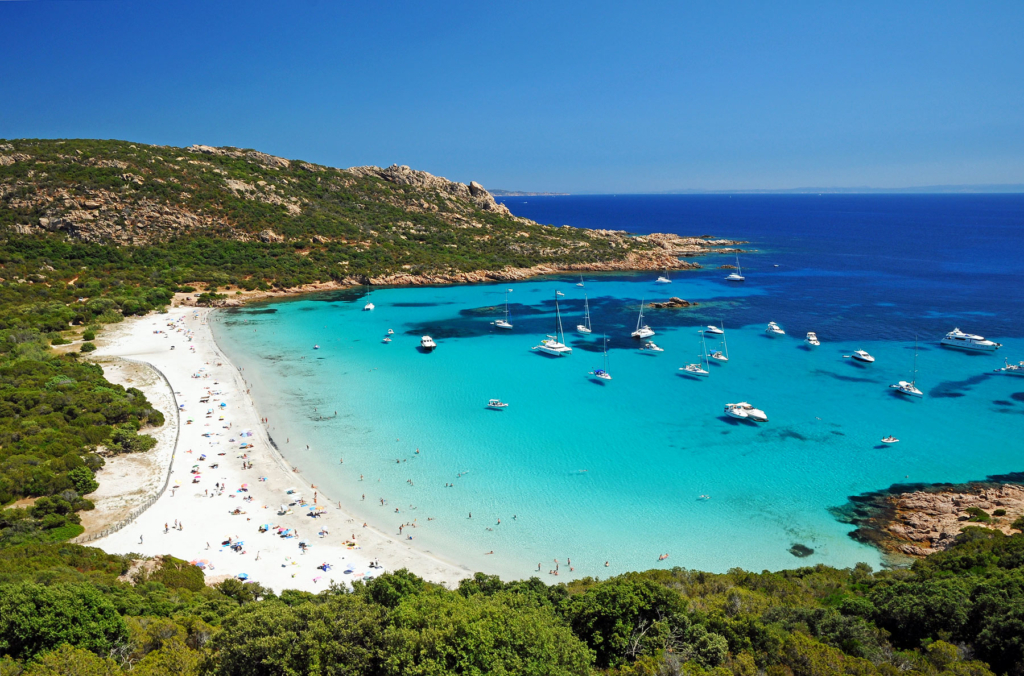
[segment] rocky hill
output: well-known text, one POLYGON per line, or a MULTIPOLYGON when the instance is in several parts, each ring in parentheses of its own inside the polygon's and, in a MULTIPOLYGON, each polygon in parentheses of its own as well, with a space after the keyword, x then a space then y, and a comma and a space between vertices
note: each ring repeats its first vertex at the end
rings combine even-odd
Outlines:
POLYGON ((333 265, 318 275, 320 282, 356 279, 388 284, 418 276, 526 270, 541 265, 544 271, 586 269, 652 269, 693 267, 678 257, 703 253, 722 242, 666 235, 634 237, 625 232, 545 226, 513 215, 480 184, 455 182, 404 166, 335 168, 273 156, 255 150, 197 145, 183 148, 94 140, 17 140, 0 142, 0 227, 11 236, 59 235, 74 241, 136 247, 214 240, 280 245, 290 254, 327 256, 333 265))

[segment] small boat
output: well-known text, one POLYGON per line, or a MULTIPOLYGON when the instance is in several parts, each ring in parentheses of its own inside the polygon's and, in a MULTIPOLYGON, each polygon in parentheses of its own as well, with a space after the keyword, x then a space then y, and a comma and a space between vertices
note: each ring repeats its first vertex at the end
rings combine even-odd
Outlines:
POLYGON ((994 373, 1002 373, 1007 375, 1024 376, 1024 361, 1022 361, 1017 364, 1010 364, 1008 360, 1004 359, 1005 366, 1002 368, 994 369, 994 373))
POLYGON ((375 309, 375 305, 370 301, 370 295, 373 291, 368 288, 366 296, 368 302, 364 306, 364 311, 371 311, 375 309))
POLYGON ((917 361, 918 352, 917 351, 917 344, 915 340, 914 375, 914 380, 909 382, 900 380, 897 384, 888 386, 893 389, 895 389, 898 393, 915 397, 923 397, 923 392, 916 387, 917 361))
POLYGON ((490 399, 487 404, 487 408, 497 410, 501 410, 510 406, 499 399, 490 399))
POLYGON ((771 321, 766 328, 765 333, 771 337, 780 336, 786 335, 784 330, 776 323, 773 321, 771 321))
POLYGON ((508 304, 508 293, 512 291, 511 289, 507 289, 505 293, 505 311, 504 318, 493 323, 497 328, 509 330, 513 328, 513 325, 509 322, 510 316, 508 304))
POLYGON ((945 346, 960 349, 975 351, 994 351, 1002 345, 978 335, 967 334, 959 330, 959 328, 955 328, 942 339, 941 344, 945 346))
POLYGON ((393 329, 388 328, 387 335, 393 335, 394 333, 393 329))
POLYGON ((863 350, 855 350, 850 357, 857 361, 865 363, 873 363, 876 359, 867 352, 863 350))
POLYGON ((736 254, 736 272, 731 273, 726 277, 726 281, 738 281, 740 282, 745 281, 745 277, 742 274, 742 270, 738 258, 738 251, 736 254))
POLYGON ((672 280, 670 279, 668 270, 666 269, 664 274, 660 276, 656 279, 656 283, 662 284, 666 284, 671 283, 672 280))
POLYGON ((605 335, 603 340, 604 344, 603 356, 604 362, 604 368, 599 369, 595 369, 589 373, 596 378, 609 381, 613 379, 608 371, 608 368, 607 337, 605 335))
POLYGON ((555 334, 546 336, 546 340, 542 341, 540 345, 534 347, 533 350, 537 350, 555 356, 568 356, 572 354, 572 348, 565 345, 564 333, 560 317, 560 312, 558 302, 558 296, 563 294, 556 291, 555 299, 556 319, 555 334))
POLYGON ((640 306, 640 312, 638 317, 637 328, 631 335, 633 338, 644 339, 652 337, 656 333, 649 326, 643 323, 644 313, 644 303, 642 298, 640 306))
POLYGON ((709 357, 721 363, 727 363, 729 360, 727 342, 724 333, 724 323, 723 323, 720 330, 716 332, 722 335, 721 349, 711 352, 709 357))
POLYGON ((735 404, 728 404, 728 406, 735 406, 741 408, 746 412, 748 419, 754 420, 756 422, 768 422, 768 418, 766 414, 763 410, 757 408, 746 402, 740 402, 735 404))
POLYGON ((389 336, 385 336, 382 341, 384 343, 388 343, 392 342, 392 338, 389 336))
POLYGON ((652 341, 645 341, 639 349, 643 351, 660 352, 664 352, 664 349, 658 346, 652 341))
POLYGON ((320 349, 320 347, 317 343, 316 345, 314 345, 313 349, 316 350, 320 349))
POLYGON ((888 444, 894 444, 899 442, 899 439, 891 435, 881 439, 881 443, 888 444))
POLYGON ((421 337, 420 347, 424 350, 428 351, 433 351, 437 346, 435 342, 429 335, 426 335, 421 337))
POLYGON ((727 404, 725 407, 724 412, 731 417, 744 420, 749 417, 745 409, 734 404, 727 404))
POLYGON ((720 335, 724 335, 724 327, 722 328, 712 325, 708 325, 702 330, 708 334, 720 335))
POLYGON ((816 347, 820 346, 820 342, 815 332, 808 332, 805 339, 806 344, 811 347, 816 347))
POLYGON ((584 334, 592 334, 590 313, 589 312, 589 300, 585 293, 585 312, 584 323, 577 325, 577 332, 584 334))
POLYGON ((582 274, 581 273, 579 283, 576 284, 577 287, 584 287, 584 282, 582 274))

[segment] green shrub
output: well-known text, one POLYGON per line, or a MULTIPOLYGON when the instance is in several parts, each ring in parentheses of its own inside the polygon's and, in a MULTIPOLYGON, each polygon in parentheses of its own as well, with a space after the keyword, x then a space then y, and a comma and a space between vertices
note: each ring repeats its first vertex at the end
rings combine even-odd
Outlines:
POLYGON ((972 522, 990 522, 991 518, 989 514, 979 507, 971 507, 966 510, 968 515, 970 515, 968 520, 972 522))
POLYGON ((90 342, 86 342, 81 345, 80 350, 82 352, 90 352, 96 350, 96 345, 90 342))
POLYGON ((993 511, 992 515, 997 517, 1001 517, 1006 515, 1006 513, 1007 513, 1005 509, 1000 508, 993 511))
POLYGON ((70 341, 62 336, 56 336, 51 339, 51 345, 57 346, 69 344, 70 341))
POLYGON ((87 329, 82 335, 82 339, 85 341, 91 341, 96 339, 96 333, 91 329, 87 329))

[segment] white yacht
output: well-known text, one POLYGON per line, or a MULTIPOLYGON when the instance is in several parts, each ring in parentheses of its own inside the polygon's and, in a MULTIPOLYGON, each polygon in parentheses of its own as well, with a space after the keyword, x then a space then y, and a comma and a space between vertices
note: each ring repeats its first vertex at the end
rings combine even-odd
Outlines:
POLYGON ((863 350, 856 350, 850 355, 854 360, 859 361, 865 363, 873 363, 876 359, 867 352, 863 350))
POLYGON ((609 381, 613 379, 612 378, 608 370, 607 336, 604 336, 604 348, 603 352, 604 366, 603 368, 595 369, 589 373, 596 378, 609 381))
POLYGON ((701 335, 702 353, 698 356, 703 359, 703 364, 699 361, 696 363, 689 364, 678 369, 688 375, 706 377, 710 375, 708 358, 706 344, 702 333, 701 335))
POLYGON ((644 300, 642 299, 640 306, 640 312, 638 318, 636 330, 631 335, 633 338, 644 339, 652 337, 656 333, 649 326, 643 323, 644 315, 644 300))
POLYGON ((736 271, 730 274, 726 277, 726 281, 745 281, 745 278, 742 274, 742 270, 738 258, 738 251, 736 254, 736 271))
POLYGON ((366 296, 367 302, 364 306, 364 311, 371 311, 375 309, 375 305, 370 300, 370 295, 372 291, 368 286, 368 290, 366 296))
POLYGON ((507 289, 505 295, 505 309, 504 318, 493 323, 497 328, 509 330, 513 328, 513 326, 509 321, 510 317, 508 303, 508 293, 512 291, 511 289, 507 289))
POLYGON ((660 352, 664 352, 664 349, 658 346, 652 341, 645 341, 639 349, 642 351, 648 351, 657 353, 660 352))
POLYGON ((724 333, 724 324, 723 324, 721 349, 711 352, 709 357, 721 363, 725 363, 729 361, 727 343, 724 333))
POLYGON ((587 296, 585 293, 585 312, 584 323, 577 325, 577 332, 584 334, 592 334, 590 313, 589 312, 589 301, 587 296))
POLYGON ((724 335, 724 324, 722 328, 712 325, 707 325, 703 330, 706 334, 724 335))
POLYGON ((392 342, 392 338, 389 336, 385 336, 382 340, 383 343, 388 343, 392 342))
POLYGON ((999 348, 1001 344, 988 340, 981 336, 977 335, 967 334, 956 328, 942 339, 941 344, 945 346, 950 347, 967 350, 980 351, 994 351, 999 348))
POLYGON ((1017 364, 1011 364, 1004 358, 1004 368, 994 369, 994 373, 1002 373, 1007 375, 1024 376, 1024 361, 1022 361, 1017 364))
POLYGON ((580 281, 575 285, 578 287, 584 287, 584 282, 582 274, 580 276, 580 281))
POLYGON ((556 291, 555 301, 556 315, 556 320, 555 335, 547 335, 546 339, 532 349, 537 350, 555 356, 567 356, 572 354, 572 348, 567 346, 564 342, 564 333, 560 317, 560 312, 558 304, 558 296, 563 294, 556 291))
POLYGON ((490 399, 488 403, 487 408, 497 410, 501 410, 508 407, 508 404, 503 402, 499 399, 490 399))
POLYGON ((881 439, 881 443, 886 444, 894 444, 899 442, 899 439, 891 435, 881 439))
POLYGON ((745 420, 749 417, 745 409, 735 404, 727 404, 724 409, 724 411, 728 416, 739 419, 745 420))
POLYGON ((782 336, 786 335, 784 330, 776 323, 773 321, 771 321, 766 328, 765 333, 771 337, 782 336))
POLYGON ((805 343, 810 347, 816 347, 820 346, 820 342, 815 332, 809 332, 806 334, 805 343))
POLYGON ((895 389, 898 393, 910 396, 923 398, 923 392, 916 387, 917 361, 918 354, 916 340, 915 347, 914 368, 913 373, 915 378, 911 381, 899 381, 898 384, 888 386, 892 389, 895 389))
POLYGON ((671 283, 672 280, 669 278, 669 274, 666 268, 664 275, 659 276, 656 280, 656 283, 662 284, 666 284, 671 283))
POLYGON ((421 340, 420 344, 421 348, 427 351, 433 351, 437 346, 433 339, 429 335, 421 336, 421 340))
POLYGON ((729 404, 726 406, 734 406, 742 409, 747 413, 747 418, 756 422, 768 422, 768 418, 766 414, 763 410, 757 408, 746 402, 741 402, 734 404, 729 404))
POLYGON ((394 333, 393 329, 388 328, 387 335, 393 335, 394 333))

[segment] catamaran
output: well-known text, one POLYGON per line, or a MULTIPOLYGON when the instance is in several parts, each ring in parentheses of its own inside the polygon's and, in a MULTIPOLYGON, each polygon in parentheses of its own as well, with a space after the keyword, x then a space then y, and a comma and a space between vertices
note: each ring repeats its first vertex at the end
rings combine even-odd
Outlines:
POLYGON ((923 397, 923 392, 916 387, 917 361, 918 353, 917 342, 915 339, 914 375, 914 379, 909 382, 900 380, 897 384, 888 386, 898 392, 898 393, 915 397, 923 397))
POLYGON ((730 274, 726 277, 726 281, 745 281, 745 278, 742 274, 742 270, 738 258, 738 251, 736 254, 736 271, 730 274))
POLYGON ((556 291, 555 299, 556 317, 555 335, 548 335, 546 340, 542 341, 540 345, 534 347, 533 350, 537 350, 555 356, 567 356, 572 354, 572 348, 564 344, 564 336, 558 303, 558 296, 563 294, 556 291))
POLYGON ((652 337, 656 333, 648 325, 643 324, 644 314, 644 302, 642 298, 640 306, 640 312, 638 317, 637 328, 631 335, 633 338, 644 339, 652 337))
POLYGON ((371 311, 375 309, 375 305, 370 301, 370 294, 372 293, 372 289, 367 286, 368 290, 366 296, 367 302, 364 306, 364 311, 371 311))
POLYGON ((582 334, 592 334, 590 313, 589 310, 589 303, 587 295, 585 293, 585 314, 584 323, 577 325, 577 331, 582 334))
POLYGON ((664 275, 659 276, 656 280, 656 283, 662 284, 666 284, 671 283, 672 280, 670 279, 668 270, 666 268, 664 275))
POLYGON ((604 368, 599 369, 595 369, 589 373, 596 378, 610 381, 612 378, 608 370, 607 338, 605 334, 603 341, 604 343, 603 358, 604 368))
POLYGON ((507 289, 505 293, 505 309, 504 318, 493 323, 497 328, 504 329, 512 329, 513 325, 509 322, 510 316, 508 304, 508 293, 512 291, 511 289, 507 289))

